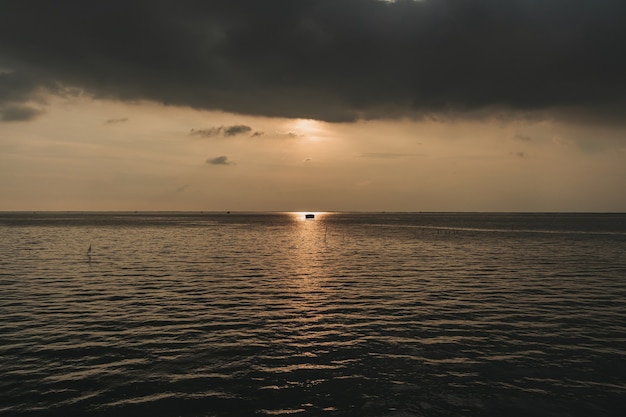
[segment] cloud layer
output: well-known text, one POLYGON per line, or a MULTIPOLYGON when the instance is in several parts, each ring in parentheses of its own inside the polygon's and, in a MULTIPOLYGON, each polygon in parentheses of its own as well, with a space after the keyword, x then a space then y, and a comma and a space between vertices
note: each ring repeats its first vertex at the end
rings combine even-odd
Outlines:
MULTIPOLYGON (((626 3, 622 0, 436 0, 387 2, 378 0, 221 0, 206 2, 187 0, 148 2, 137 0, 112 0, 104 2, 29 0, 6 0, 0 8, 0 68, 0 106, 16 109, 43 88, 56 93, 69 87, 82 89, 95 96, 126 100, 145 99, 175 105, 257 115, 348 121, 360 118, 415 116, 437 113, 469 114, 494 109, 517 111, 558 110, 584 118, 605 115, 619 121, 626 113, 626 56, 623 52, 626 41, 626 3)), ((9 112, 4 119, 33 117, 25 111, 9 112)))

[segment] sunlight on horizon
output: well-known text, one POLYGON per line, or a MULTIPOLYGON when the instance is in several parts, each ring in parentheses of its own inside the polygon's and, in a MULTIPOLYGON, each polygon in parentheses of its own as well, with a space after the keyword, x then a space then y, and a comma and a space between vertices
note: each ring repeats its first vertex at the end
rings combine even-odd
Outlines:
POLYGON ((318 139, 325 130, 322 122, 312 119, 296 119, 289 123, 290 128, 294 130, 295 134, 302 136, 308 139, 318 139))
POLYGON ((322 218, 328 214, 328 212, 302 211, 298 212, 288 212, 295 220, 302 221, 311 221, 318 220, 322 218), (314 218, 310 219, 306 219, 306 215, 310 214, 314 215, 314 218))

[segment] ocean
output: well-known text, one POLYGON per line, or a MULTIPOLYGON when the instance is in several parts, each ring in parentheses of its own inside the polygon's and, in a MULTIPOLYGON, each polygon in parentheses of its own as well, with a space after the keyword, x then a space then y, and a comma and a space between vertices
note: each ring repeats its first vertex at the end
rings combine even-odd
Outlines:
POLYGON ((0 213, 0 415, 5 416, 545 416, 626 416, 626 214, 384 213, 319 213, 307 221, 303 213, 98 213, 0 213))

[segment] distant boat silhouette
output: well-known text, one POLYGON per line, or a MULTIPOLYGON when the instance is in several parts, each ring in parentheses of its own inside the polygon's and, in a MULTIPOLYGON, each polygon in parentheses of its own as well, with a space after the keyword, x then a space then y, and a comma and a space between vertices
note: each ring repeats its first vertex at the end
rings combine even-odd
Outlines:
POLYGON ((307 219, 314 219, 315 215, 314 217, 314 214, 306 214, 305 217, 307 219))

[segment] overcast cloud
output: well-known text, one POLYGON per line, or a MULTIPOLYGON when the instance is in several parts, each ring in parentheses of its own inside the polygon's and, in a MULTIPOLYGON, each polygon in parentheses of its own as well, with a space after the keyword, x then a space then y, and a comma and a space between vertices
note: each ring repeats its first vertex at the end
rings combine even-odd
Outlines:
POLYGON ((626 2, 622 0, 439 0, 386 2, 374 0, 216 0, 208 2, 169 0, 154 2, 134 0, 83 1, 3 0, 0 5, 0 105, 11 106, 3 118, 26 119, 35 115, 18 106, 32 99, 42 88, 55 92, 72 86, 95 96, 127 100, 146 99, 168 104, 256 115, 321 119, 328 121, 350 121, 358 118, 416 116, 435 114, 479 114, 484 111, 548 111, 561 117, 622 120, 626 114, 626 24, 626 2))

